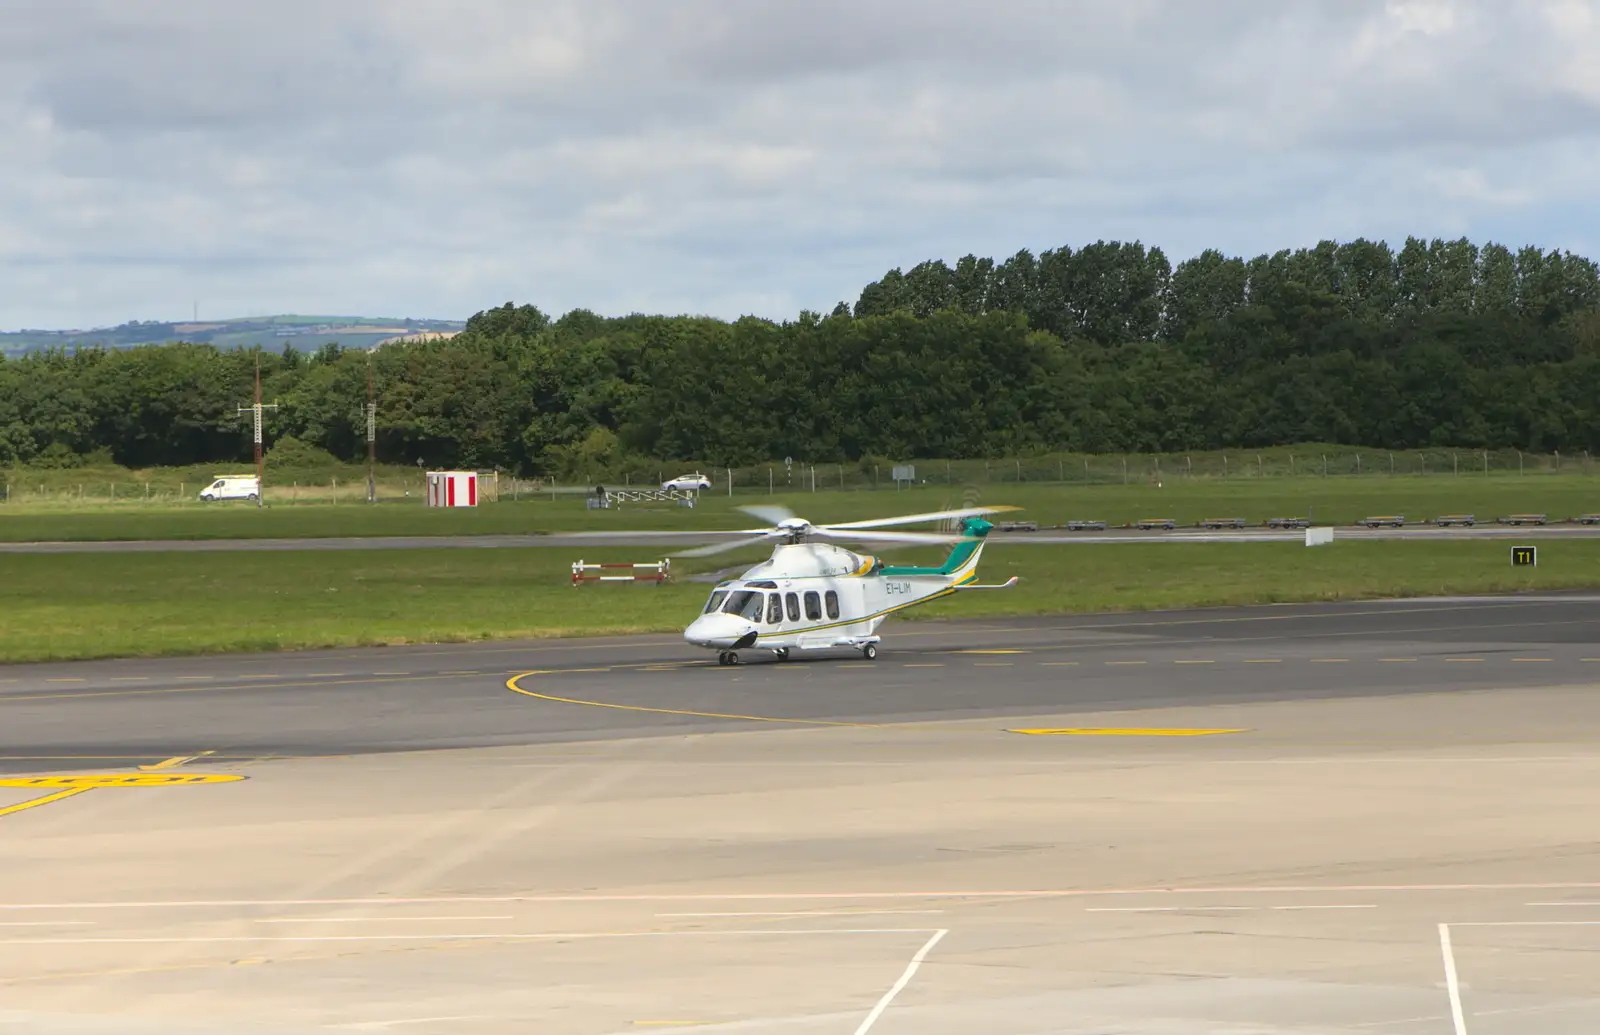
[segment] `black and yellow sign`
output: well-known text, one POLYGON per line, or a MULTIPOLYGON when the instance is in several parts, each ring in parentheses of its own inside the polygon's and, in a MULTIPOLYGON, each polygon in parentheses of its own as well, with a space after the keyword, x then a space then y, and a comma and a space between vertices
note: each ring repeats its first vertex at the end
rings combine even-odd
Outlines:
POLYGON ((1537 548, 1533 546, 1513 546, 1511 550, 1511 565, 1516 566, 1537 566, 1537 548))

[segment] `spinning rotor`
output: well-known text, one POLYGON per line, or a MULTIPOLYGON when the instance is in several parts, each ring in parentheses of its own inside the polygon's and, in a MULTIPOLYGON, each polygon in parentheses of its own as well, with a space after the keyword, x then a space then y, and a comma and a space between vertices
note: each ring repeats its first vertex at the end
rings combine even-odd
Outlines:
POLYGON ((819 525, 798 516, 786 507, 773 505, 746 505, 738 509, 769 523, 769 527, 738 530, 720 533, 740 538, 687 551, 676 555, 682 557, 709 556, 758 544, 795 545, 815 540, 824 540, 866 543, 899 543, 919 545, 949 545, 972 541, 972 537, 956 533, 937 533, 878 530, 898 526, 930 522, 955 522, 1012 509, 1008 507, 979 507, 924 513, 887 518, 819 525))

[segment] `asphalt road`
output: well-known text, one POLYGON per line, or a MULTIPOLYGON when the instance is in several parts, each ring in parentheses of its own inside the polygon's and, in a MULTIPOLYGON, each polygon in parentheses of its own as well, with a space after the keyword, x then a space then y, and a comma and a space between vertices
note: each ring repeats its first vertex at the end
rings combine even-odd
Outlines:
MULTIPOLYGON (((329 538, 263 538, 241 539, 0 542, 0 554, 198 552, 409 549, 436 548, 489 549, 544 547, 577 549, 610 546, 659 546, 680 549, 724 541, 727 535, 697 531, 639 531, 507 535, 347 537, 329 538)), ((994 533, 991 541, 1007 543, 1062 544, 1120 544, 1146 542, 1302 542, 1305 533, 1257 528, 1209 531, 1182 527, 1173 531, 1121 529, 1093 532, 994 533)), ((1372 529, 1356 526, 1338 527, 1337 538, 1357 540, 1466 539, 1563 539, 1600 537, 1600 526, 1558 525, 1519 527, 1492 525, 1467 528, 1422 526, 1372 529)))
POLYGON ((384 648, 303 653, 28 665, 0 667, 0 769, 19 771, 144 764, 205 751, 219 759, 333 755, 592 740, 771 726, 801 727, 951 719, 993 719, 998 729, 1015 716, 1240 702, 1418 694, 1510 686, 1543 686, 1600 682, 1600 596, 1555 594, 1514 598, 1460 598, 1047 618, 890 624, 877 662, 837 651, 780 664, 746 651, 750 663, 726 669, 672 637, 384 648))

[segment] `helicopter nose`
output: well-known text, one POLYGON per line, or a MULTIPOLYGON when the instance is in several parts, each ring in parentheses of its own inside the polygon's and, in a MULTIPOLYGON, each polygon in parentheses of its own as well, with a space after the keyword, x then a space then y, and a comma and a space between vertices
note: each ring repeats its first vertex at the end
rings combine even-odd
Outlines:
POLYGON ((684 632, 684 638, 691 645, 708 648, 729 649, 755 629, 747 620, 725 613, 704 614, 695 619, 684 632))

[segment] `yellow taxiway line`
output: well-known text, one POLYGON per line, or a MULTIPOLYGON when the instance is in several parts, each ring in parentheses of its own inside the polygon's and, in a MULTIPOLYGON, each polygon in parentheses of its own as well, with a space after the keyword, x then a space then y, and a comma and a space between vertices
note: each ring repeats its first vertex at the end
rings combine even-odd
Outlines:
POLYGON ((629 705, 557 696, 535 692, 519 685, 520 681, 527 677, 549 673, 543 670, 532 670, 512 676, 504 685, 514 693, 551 702, 634 712, 724 719, 810 726, 856 728, 882 728, 880 724, 751 715, 629 705))
POLYGON ((0 817, 45 805, 92 790, 94 788, 88 785, 71 787, 16 804, 0 808, 0 817))

